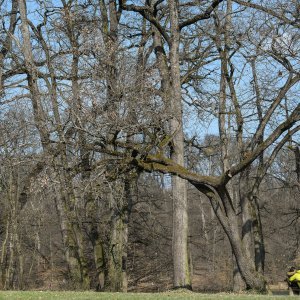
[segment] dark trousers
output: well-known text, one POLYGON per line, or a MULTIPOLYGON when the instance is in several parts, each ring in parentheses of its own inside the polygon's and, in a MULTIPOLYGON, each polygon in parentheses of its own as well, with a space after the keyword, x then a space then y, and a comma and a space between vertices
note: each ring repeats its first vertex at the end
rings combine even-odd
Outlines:
POLYGON ((294 295, 298 295, 300 294, 300 290, 299 286, 297 282, 290 282, 289 285, 291 289, 292 290, 294 295))

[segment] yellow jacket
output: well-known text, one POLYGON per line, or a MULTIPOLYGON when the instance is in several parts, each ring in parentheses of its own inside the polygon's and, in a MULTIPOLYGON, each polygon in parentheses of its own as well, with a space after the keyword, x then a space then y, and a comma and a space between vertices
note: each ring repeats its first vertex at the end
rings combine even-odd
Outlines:
POLYGON ((297 270, 290 278, 289 276, 289 280, 290 282, 297 281, 297 283, 299 286, 300 288, 300 270, 297 270))

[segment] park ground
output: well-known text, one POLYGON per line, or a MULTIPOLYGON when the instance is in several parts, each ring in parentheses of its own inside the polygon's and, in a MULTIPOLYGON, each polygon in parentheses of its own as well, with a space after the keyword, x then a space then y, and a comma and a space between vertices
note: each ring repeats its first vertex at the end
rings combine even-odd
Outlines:
POLYGON ((263 300, 272 299, 276 300, 291 299, 288 295, 266 295, 244 294, 238 294, 222 293, 210 294, 186 292, 173 292, 173 291, 161 293, 106 293, 86 292, 82 292, 40 291, 0 291, 0 300, 52 300, 56 299, 77 300, 92 300, 96 299, 103 300, 164 300, 170 300, 174 299, 179 300, 209 300, 214 299, 223 300, 263 300))

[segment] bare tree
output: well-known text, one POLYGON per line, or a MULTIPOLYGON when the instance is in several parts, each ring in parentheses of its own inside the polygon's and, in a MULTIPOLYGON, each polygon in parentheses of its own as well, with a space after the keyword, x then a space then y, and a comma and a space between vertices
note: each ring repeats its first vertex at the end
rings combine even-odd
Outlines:
MULTIPOLYGON (((296 2, 289 8, 286 1, 270 7, 267 2, 256 4, 243 1, 217 0, 185 3, 173 0, 156 2, 148 1, 140 5, 111 1, 58 1, 55 5, 35 1, 26 8, 27 0, 18 0, 10 3, 1 28, 2 45, 0 59, 1 104, 5 111, 15 112, 22 108, 27 116, 20 125, 14 117, 12 123, 19 135, 9 134, 7 140, 1 141, 1 149, 7 154, 8 144, 17 140, 13 149, 22 149, 22 155, 16 159, 17 154, 0 156, 5 160, 3 201, 7 203, 1 224, 3 247, 1 259, 2 282, 5 287, 24 286, 24 270, 27 260, 16 254, 27 246, 35 249, 51 265, 54 247, 59 251, 70 287, 88 289, 92 287, 113 291, 127 291, 128 226, 133 205, 138 202, 139 176, 144 172, 171 174, 173 198, 173 287, 191 288, 193 272, 191 268, 188 237, 188 211, 187 186, 191 185, 201 193, 199 210, 205 237, 209 240, 204 212, 204 199, 207 198, 229 241, 236 263, 236 269, 240 274, 246 288, 265 291, 264 264, 265 256, 263 206, 262 199, 269 200, 264 191, 269 175, 287 144, 293 152, 296 163, 295 176, 299 179, 299 146, 296 141, 299 129, 299 105, 297 101, 299 81, 299 40, 296 2), (41 223, 38 219, 39 230, 29 230, 36 238, 20 239, 22 229, 15 221, 19 214, 26 213, 37 197, 41 200, 45 191, 49 193, 40 207, 58 216, 61 237, 48 242, 52 250, 41 247, 41 223), (15 246, 13 253, 8 246, 10 239, 15 246), (52 209, 46 208, 46 199, 52 203, 52 209)), ((134 217, 138 219, 142 216, 135 212, 134 217)), ((58 230, 56 222, 51 228, 58 230)))
MULTIPOLYGON (((206 176, 191 173, 182 164, 178 164, 173 160, 163 156, 159 151, 135 162, 140 167, 148 171, 154 170, 177 175, 188 180, 209 198, 220 221, 231 243, 238 267, 247 287, 259 290, 265 290, 265 280, 260 272, 263 268, 263 242, 261 233, 259 215, 253 211, 256 221, 250 222, 256 226, 255 233, 256 260, 250 260, 242 239, 247 237, 239 234, 239 220, 228 189, 231 178, 239 174, 245 174, 250 165, 278 140, 283 135, 282 139, 274 149, 268 161, 263 164, 264 171, 272 161, 278 150, 289 138, 290 132, 294 133, 298 131, 298 127, 293 127, 299 119, 299 106, 292 106, 292 110, 288 117, 270 132, 265 135, 265 129, 275 115, 276 110, 287 94, 299 80, 299 75, 291 66, 289 62, 278 57, 278 53, 270 53, 272 58, 286 69, 286 80, 281 88, 276 88, 276 94, 273 93, 273 102, 269 109, 261 112, 260 94, 256 94, 257 100, 257 108, 260 120, 256 125, 252 141, 245 144, 243 137, 244 110, 241 110, 233 80, 234 66, 231 62, 232 57, 235 53, 236 49, 229 54, 228 48, 230 48, 229 41, 226 37, 227 32, 225 27, 225 31, 216 32, 217 37, 225 41, 224 50, 222 50, 223 42, 219 42, 218 49, 221 49, 221 60, 222 64, 221 75, 221 87, 219 111, 220 121, 221 143, 224 166, 220 175, 216 177, 206 176), (237 141, 241 156, 236 160, 229 160, 228 153, 228 135, 225 130, 227 110, 229 108, 226 104, 227 92, 227 86, 230 93, 233 109, 234 123, 237 133, 237 141)), ((168 41, 168 37, 161 26, 149 14, 152 10, 147 7, 139 7, 127 5, 126 9, 140 12, 162 32, 162 36, 168 41)), ((256 201, 247 202, 243 196, 244 201, 243 209, 245 225, 248 221, 250 212, 248 205, 256 201)), ((256 181, 251 194, 254 198, 260 181, 256 181)), ((194 22, 190 21, 184 21, 179 28, 183 28, 194 22)), ((216 5, 215 3, 207 9, 206 18, 216 5)), ((204 16, 197 16, 194 21, 199 21, 204 16)), ((238 49, 241 43, 237 40, 235 45, 238 49)), ((265 172, 261 173, 260 180, 265 172)), ((219 28, 224 28, 222 23, 219 28)), ((231 117, 227 117, 229 122, 231 117)), ((242 180, 246 182, 247 178, 242 180)))

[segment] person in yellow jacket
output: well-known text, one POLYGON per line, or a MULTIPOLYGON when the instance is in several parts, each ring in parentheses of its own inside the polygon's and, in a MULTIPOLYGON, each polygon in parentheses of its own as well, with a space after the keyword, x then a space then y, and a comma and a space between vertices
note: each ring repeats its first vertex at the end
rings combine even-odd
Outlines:
POLYGON ((293 292, 293 294, 299 295, 300 289, 300 271, 299 267, 297 270, 295 267, 291 267, 289 271, 287 273, 287 278, 289 285, 293 292))

